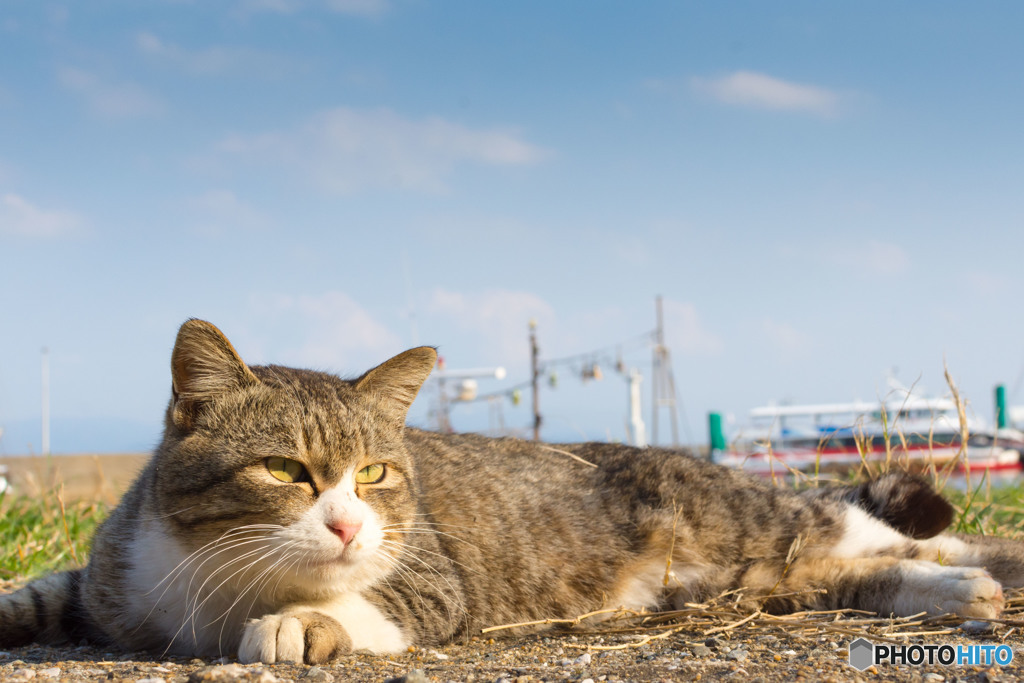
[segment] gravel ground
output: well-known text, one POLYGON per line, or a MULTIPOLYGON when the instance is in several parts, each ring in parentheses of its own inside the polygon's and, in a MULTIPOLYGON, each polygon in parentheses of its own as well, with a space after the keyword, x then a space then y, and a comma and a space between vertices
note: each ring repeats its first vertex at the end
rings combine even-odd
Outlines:
POLYGON ((712 681, 842 681, 903 680, 936 683, 943 681, 1015 681, 1024 679, 1024 635, 1002 625, 993 633, 970 635, 960 633, 927 639, 903 638, 902 642, 969 644, 1004 643, 1014 648, 1014 661, 1008 666, 902 666, 880 665, 859 673, 847 663, 847 645, 852 638, 831 633, 801 637, 764 627, 742 628, 705 638, 698 629, 677 631, 670 636, 638 646, 640 635, 571 635, 564 633, 497 639, 476 638, 468 643, 433 649, 417 649, 392 657, 356 653, 319 667, 288 664, 242 666, 230 660, 166 659, 143 654, 123 654, 85 646, 69 648, 30 646, 0 653, 0 680, 39 683, 54 681, 125 681, 155 683, 188 683, 204 681, 316 682, 404 680, 413 683, 428 681, 712 681), (610 651, 597 648, 628 644, 628 648, 610 651))

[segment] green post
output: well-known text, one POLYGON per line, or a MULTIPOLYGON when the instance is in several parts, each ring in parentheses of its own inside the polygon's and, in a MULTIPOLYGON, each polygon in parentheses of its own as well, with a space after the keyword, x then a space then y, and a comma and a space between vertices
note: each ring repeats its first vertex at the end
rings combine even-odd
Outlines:
POLYGON ((1008 422, 1007 417, 1006 394, 1004 385, 1000 384, 995 387, 996 419, 997 428, 1002 429, 1007 427, 1008 422))
POLYGON ((726 447, 726 443, 722 428, 722 419, 720 414, 716 412, 710 412, 708 415, 709 424, 710 444, 711 451, 724 451, 726 447))

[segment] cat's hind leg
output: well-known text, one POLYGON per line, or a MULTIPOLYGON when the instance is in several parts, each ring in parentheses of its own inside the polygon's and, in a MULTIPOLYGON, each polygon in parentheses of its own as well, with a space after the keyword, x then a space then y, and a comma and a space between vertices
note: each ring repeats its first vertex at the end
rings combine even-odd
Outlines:
MULTIPOLYGON (((922 560, 887 557, 852 558, 846 557, 808 557, 796 560, 768 592, 762 592, 764 608, 770 611, 789 611, 795 608, 869 610, 883 615, 910 616, 925 612, 931 615, 954 613, 965 618, 997 618, 1003 610, 1002 586, 983 569, 975 567, 945 566, 922 560)), ((744 583, 764 586, 771 574, 756 566, 747 572, 744 583)))
POLYGON ((1012 588, 1024 588, 1024 543, 1018 540, 988 536, 943 534, 933 538, 915 543, 916 555, 919 559, 931 560, 944 565, 951 565, 983 568, 1005 587, 1012 588))

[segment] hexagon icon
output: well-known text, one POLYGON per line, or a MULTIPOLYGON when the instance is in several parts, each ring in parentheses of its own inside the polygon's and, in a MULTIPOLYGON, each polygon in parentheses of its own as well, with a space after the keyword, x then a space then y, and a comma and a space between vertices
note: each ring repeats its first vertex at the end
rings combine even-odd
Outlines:
POLYGON ((874 654, 874 647, 872 643, 863 638, 858 638, 850 643, 848 650, 849 654, 849 664, 859 671, 863 671, 873 664, 874 654))

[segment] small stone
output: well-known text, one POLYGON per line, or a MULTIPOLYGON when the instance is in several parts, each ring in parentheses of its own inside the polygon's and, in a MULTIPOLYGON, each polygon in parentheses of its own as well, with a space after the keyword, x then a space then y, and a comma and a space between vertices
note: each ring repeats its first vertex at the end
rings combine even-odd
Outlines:
POLYGON ((305 672, 301 678, 306 681, 309 681, 315 683, 329 683, 334 680, 334 676, 326 671, 316 666, 312 666, 305 672))
POLYGON ((190 683, 198 683, 222 681, 232 681, 245 678, 248 673, 241 665, 232 663, 234 664, 208 666, 197 670, 192 673, 189 678, 190 683))
POLYGON ((963 622, 959 627, 959 630, 969 634, 976 635, 988 633, 995 630, 995 624, 991 622, 979 621, 972 620, 963 622))
POLYGON ((594 679, 592 678, 586 678, 581 681, 581 683, 594 683, 594 679))
POLYGON ((146 678, 138 679, 137 683, 166 683, 164 678, 157 677, 155 678, 146 678))
POLYGON ((713 637, 708 637, 704 642, 704 646, 711 648, 716 648, 721 644, 718 640, 713 637))
POLYGON ((423 670, 419 669, 413 669, 403 676, 391 679, 390 679, 385 683, 429 683, 429 679, 423 670))
POLYGON ((585 666, 590 665, 592 658, 590 653, 585 653, 578 657, 574 660, 574 664, 578 666, 585 666))
POLYGON ((449 655, 439 652, 435 650, 430 650, 430 654, 434 656, 437 660, 445 660, 449 659, 449 655))
POLYGON ((933 673, 927 673, 922 676, 923 680, 929 683, 941 683, 945 681, 945 677, 940 674, 932 672, 933 673))
POLYGON ((61 669, 56 667, 41 669, 36 672, 37 676, 44 678, 59 678, 61 675, 61 669))
POLYGON ((738 648, 736 648, 727 653, 725 658, 732 661, 743 662, 747 658, 749 653, 745 650, 738 648))
POLYGON ((25 668, 20 668, 22 669, 17 669, 12 672, 11 676, 17 678, 22 678, 28 680, 35 678, 36 674, 36 670, 25 668))
POLYGON ((697 645, 691 647, 693 654, 697 657, 709 657, 713 654, 712 649, 704 645, 697 645))

